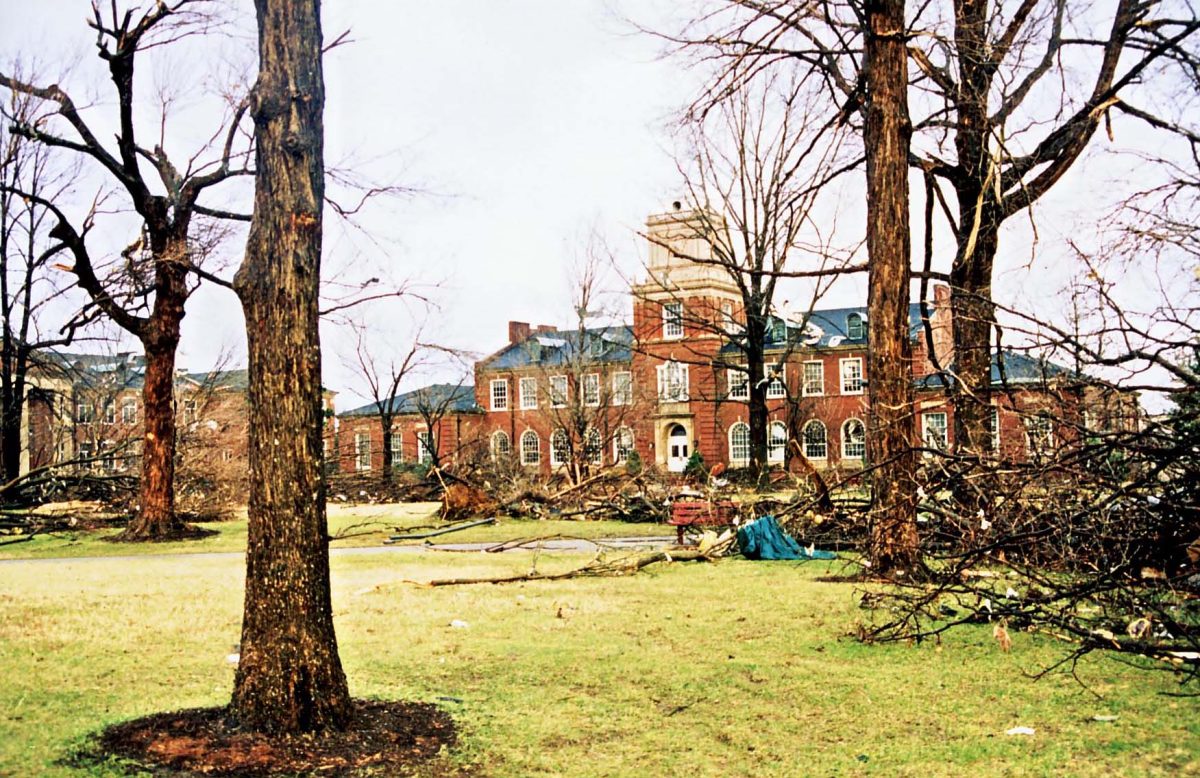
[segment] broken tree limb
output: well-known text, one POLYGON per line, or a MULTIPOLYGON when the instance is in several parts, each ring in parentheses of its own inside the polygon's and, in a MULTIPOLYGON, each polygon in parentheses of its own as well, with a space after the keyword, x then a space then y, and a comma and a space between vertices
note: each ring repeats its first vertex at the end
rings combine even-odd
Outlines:
POLYGON ((662 550, 639 555, 627 556, 612 560, 594 559, 581 567, 558 573, 544 573, 534 572, 504 576, 475 578, 450 578, 425 581, 405 580, 401 582, 422 587, 434 587, 477 584, 500 584, 533 581, 546 581, 561 580, 578 577, 603 577, 629 575, 655 563, 681 561, 715 561, 717 556, 691 549, 678 550, 662 550))
POLYGON ((384 542, 389 543, 401 540, 415 540, 428 538, 447 534, 474 527, 495 523, 496 519, 492 517, 483 519, 459 523, 451 526, 417 533, 399 534, 390 536, 384 542))

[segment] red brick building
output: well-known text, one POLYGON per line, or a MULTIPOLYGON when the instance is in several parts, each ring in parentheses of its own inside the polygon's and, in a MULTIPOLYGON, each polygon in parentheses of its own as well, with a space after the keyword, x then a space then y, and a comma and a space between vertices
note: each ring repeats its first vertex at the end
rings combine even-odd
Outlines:
MULTIPOLYGON (((697 451, 708 465, 745 466, 750 458, 746 373, 738 369, 740 353, 728 335, 741 326, 741 295, 725 270, 709 261, 712 249, 698 235, 694 213, 678 210, 648 218, 650 252, 646 279, 631 288, 632 324, 612 327, 560 329, 510 321, 507 345, 475 365, 475 386, 441 422, 441 437, 457 452, 481 452, 541 472, 621 463, 635 452, 642 461, 678 473, 697 451)), ((860 468, 864 462, 868 409, 866 389, 867 309, 839 308, 788 313, 772 321, 766 336, 769 460, 782 466, 801 456, 818 468, 860 468)), ((1102 384, 1076 376, 1064 368, 1014 352, 1004 352, 1003 363, 993 364, 993 436, 997 458, 1022 461, 1076 441, 1095 421, 1084 414, 1085 400, 1102 384)), ((948 289, 936 285, 932 299, 909 307, 917 429, 922 439, 913 443, 931 450, 953 447, 953 415, 941 377, 953 362, 948 289)), ((341 417, 357 443, 341 434, 340 459, 352 453, 359 469, 377 466, 374 454, 383 443, 370 405, 341 417)), ((1107 418, 1137 424, 1136 396, 1109 387, 1104 395, 1121 409, 1107 418)), ((416 421, 401 428, 398 450, 406 462, 420 427, 416 421)))

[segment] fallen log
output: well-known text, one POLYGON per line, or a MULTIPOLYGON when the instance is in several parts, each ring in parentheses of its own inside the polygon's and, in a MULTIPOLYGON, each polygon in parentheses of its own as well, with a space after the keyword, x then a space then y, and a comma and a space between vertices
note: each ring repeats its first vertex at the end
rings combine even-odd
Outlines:
POLYGON ((596 559, 578 568, 558 573, 542 573, 534 571, 528 573, 494 577, 433 579, 429 581, 417 581, 405 579, 402 583, 423 587, 434 587, 479 584, 500 584, 533 581, 550 581, 581 577, 611 577, 633 574, 647 566, 661 562, 688 561, 715 561, 716 556, 693 549, 678 550, 663 550, 611 560, 596 559))

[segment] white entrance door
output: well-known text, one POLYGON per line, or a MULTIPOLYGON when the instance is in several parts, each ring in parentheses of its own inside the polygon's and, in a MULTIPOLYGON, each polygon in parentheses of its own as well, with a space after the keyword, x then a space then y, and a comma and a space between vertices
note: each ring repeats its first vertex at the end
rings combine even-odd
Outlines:
POLYGON ((671 472, 683 472, 690 456, 688 435, 686 430, 681 424, 675 424, 670 428, 667 443, 668 448, 667 469, 671 472))

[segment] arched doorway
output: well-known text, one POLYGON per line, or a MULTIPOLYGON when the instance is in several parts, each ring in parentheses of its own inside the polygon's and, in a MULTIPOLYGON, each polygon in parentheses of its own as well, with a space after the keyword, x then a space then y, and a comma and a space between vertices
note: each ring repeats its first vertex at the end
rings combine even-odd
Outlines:
POLYGON ((671 472, 683 472, 687 464, 690 455, 688 434, 684 426, 680 424, 673 424, 668 432, 667 443, 667 469, 671 472))

